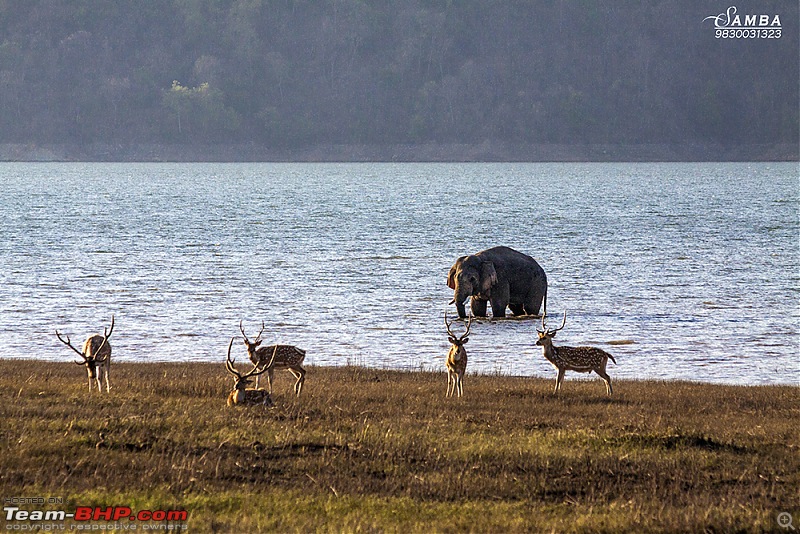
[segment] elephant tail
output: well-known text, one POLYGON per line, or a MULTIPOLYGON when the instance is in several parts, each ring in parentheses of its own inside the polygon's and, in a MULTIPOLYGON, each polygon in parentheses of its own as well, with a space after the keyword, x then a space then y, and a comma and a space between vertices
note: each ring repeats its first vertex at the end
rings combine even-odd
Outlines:
POLYGON ((542 316, 546 316, 547 302, 547 292, 548 290, 546 282, 545 285, 543 300, 543 312, 542 316))

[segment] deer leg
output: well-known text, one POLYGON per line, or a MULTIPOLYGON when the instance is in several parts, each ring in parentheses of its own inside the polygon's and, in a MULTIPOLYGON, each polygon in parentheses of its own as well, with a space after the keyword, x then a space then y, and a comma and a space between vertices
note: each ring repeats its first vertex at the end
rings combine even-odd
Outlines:
POLYGON ((611 396, 613 392, 611 384, 611 379, 609 375, 602 369, 596 369, 595 372, 606 382, 607 395, 611 396))
POLYGON ((295 388, 295 392, 297 389, 297 385, 304 377, 304 373, 303 373, 301 368, 297 367, 295 368, 290 368, 289 370, 292 374, 296 380, 295 388))
POLYGON ((297 396, 299 397, 304 383, 306 371, 300 366, 290 369, 290 371, 297 380, 294 389, 297 396))
POLYGON ((274 368, 270 368, 267 372, 268 388, 269 393, 272 394, 272 385, 274 368))
POLYGON ((458 397, 462 397, 463 395, 463 374, 459 374, 457 375, 458 379, 458 397))
POLYGON ((561 387, 565 374, 565 369, 559 367, 556 383, 555 389, 554 393, 558 393, 561 387))
POLYGON ((300 369, 301 373, 301 377, 299 381, 299 385, 297 395, 299 396, 303 387, 305 381, 306 371, 306 370, 301 367, 300 369))
POLYGON ((110 366, 107 366, 105 372, 105 377, 106 387, 107 393, 110 393, 110 376, 109 378, 110 370, 110 366))
POLYGON ((448 378, 446 397, 451 397, 454 389, 455 387, 453 373, 448 368, 447 380, 448 378))

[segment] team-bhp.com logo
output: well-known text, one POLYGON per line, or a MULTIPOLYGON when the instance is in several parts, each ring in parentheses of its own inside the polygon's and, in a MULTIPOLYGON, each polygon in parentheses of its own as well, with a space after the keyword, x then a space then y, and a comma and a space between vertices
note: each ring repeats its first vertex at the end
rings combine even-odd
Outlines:
POLYGON ((187 529, 188 512, 184 510, 142 510, 134 512, 130 507, 123 506, 107 507, 95 507, 79 506, 71 513, 61 510, 23 510, 16 506, 4 506, 5 531, 24 531, 45 530, 49 531, 72 530, 111 530, 124 531, 129 530, 182 531, 187 529), (99 529, 97 522, 102 522, 99 529), (67 520, 72 524, 66 525, 67 520))
POLYGON ((782 26, 779 14, 767 14, 763 13, 753 14, 740 14, 736 6, 731 6, 725 12, 705 17, 703 21, 714 20, 715 37, 719 39, 779 39, 782 35, 782 26))

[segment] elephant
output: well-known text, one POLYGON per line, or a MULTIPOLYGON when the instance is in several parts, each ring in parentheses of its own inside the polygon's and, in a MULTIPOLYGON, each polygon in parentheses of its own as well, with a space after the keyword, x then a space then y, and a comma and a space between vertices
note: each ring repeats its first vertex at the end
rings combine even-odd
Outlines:
POLYGON ((546 311, 547 279, 545 272, 532 257, 504 246, 499 246, 471 255, 459 257, 449 271, 447 285, 454 290, 454 298, 449 304, 456 303, 459 317, 466 318, 464 302, 471 296, 471 309, 474 316, 487 317, 487 302, 491 302, 492 314, 495 318, 505 317, 507 306, 514 315, 538 315, 542 301, 546 311))

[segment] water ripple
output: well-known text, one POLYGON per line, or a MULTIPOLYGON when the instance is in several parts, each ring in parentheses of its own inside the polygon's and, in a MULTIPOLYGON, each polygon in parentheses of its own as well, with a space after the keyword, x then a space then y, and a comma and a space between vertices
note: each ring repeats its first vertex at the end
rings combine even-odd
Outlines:
MULTIPOLYGON (((0 164, 0 303, 0 340, 8 357, 68 360, 70 355, 52 334, 56 328, 77 338, 101 331, 115 313, 114 356, 121 361, 222 361, 229 339, 239 335, 238 324, 265 325, 264 341, 295 344, 308 350, 307 362, 316 365, 360 364, 381 367, 441 370, 448 347, 442 314, 453 293, 445 285, 446 272, 457 257, 502 243, 535 256, 549 274, 549 313, 568 311, 567 326, 557 341, 567 345, 596 344, 613 353, 620 365, 610 367, 614 377, 700 380, 737 383, 800 383, 800 273, 800 207, 796 164, 0 164)), ((470 371, 551 377, 553 370, 534 344, 538 319, 475 321, 470 340, 470 371)))

